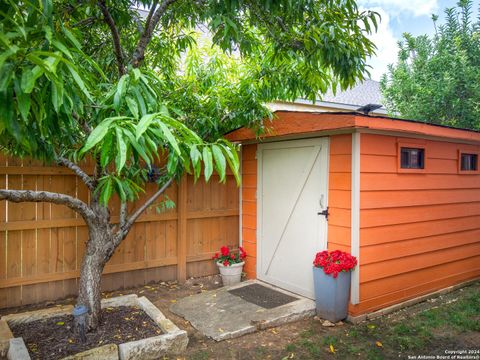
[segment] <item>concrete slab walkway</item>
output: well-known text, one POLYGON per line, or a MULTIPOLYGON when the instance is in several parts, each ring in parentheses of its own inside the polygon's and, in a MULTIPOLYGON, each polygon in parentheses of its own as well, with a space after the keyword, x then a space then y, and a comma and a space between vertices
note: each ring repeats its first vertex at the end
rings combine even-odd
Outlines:
POLYGON ((217 341, 233 338, 262 329, 276 326, 315 315, 315 303, 311 300, 256 280, 250 280, 234 286, 225 287, 184 298, 178 301, 170 307, 170 311, 182 317, 190 322, 192 326, 207 336, 217 341), (270 309, 266 309, 262 307, 246 301, 228 292, 230 290, 253 284, 259 284, 289 295, 299 299, 293 302, 270 309))

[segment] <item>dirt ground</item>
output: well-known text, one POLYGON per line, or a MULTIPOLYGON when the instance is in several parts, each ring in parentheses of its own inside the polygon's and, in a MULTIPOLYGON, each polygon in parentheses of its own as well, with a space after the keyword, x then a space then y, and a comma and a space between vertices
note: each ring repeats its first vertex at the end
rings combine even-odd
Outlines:
MULTIPOLYGON (((312 318, 250 334, 235 339, 216 342, 204 336, 192 327, 188 322, 169 311, 170 305, 181 298, 213 289, 221 286, 221 280, 216 276, 195 279, 189 279, 186 284, 180 285, 175 282, 160 282, 133 289, 104 293, 104 298, 133 293, 149 298, 160 310, 178 326, 188 332, 189 344, 185 354, 167 359, 319 359, 328 358, 347 359, 407 359, 410 354, 421 355, 441 354, 448 349, 480 349, 480 282, 404 309, 378 319, 354 325, 346 323, 336 327, 324 327, 321 321, 312 318)), ((31 310, 59 304, 73 303, 74 299, 67 299, 53 303, 0 310, 0 315, 31 310)))

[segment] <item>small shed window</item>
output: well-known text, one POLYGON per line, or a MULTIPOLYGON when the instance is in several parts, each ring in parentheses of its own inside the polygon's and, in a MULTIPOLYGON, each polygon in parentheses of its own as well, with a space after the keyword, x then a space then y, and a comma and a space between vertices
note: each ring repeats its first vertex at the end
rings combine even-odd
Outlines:
POLYGON ((421 148, 401 147, 401 159, 400 164, 402 169, 424 169, 425 163, 425 149, 421 148))
POLYGON ((460 170, 463 171, 477 171, 478 169, 478 154, 466 153, 461 153, 460 156, 460 170))

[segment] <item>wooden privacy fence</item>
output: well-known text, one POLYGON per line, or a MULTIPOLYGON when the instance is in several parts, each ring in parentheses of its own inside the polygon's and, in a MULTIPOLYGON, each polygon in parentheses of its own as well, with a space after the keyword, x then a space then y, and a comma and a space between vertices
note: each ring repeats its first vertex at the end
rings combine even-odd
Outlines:
MULTIPOLYGON (((160 213, 154 208, 150 208, 139 219, 105 268, 101 286, 105 291, 141 285, 154 281, 169 280, 183 280, 188 277, 202 276, 216 273, 216 268, 210 258, 223 244, 237 246, 239 229, 239 192, 232 174, 228 175, 226 184, 220 184, 216 175, 207 183, 199 179, 195 185, 192 176, 186 176, 177 184, 172 185, 167 191, 168 197, 176 203, 176 208, 160 213)), ((0 308, 15 306, 62 298, 76 294, 79 271, 88 234, 87 229, 82 218, 67 207, 46 203, 12 203, 0 200, 0 308)), ((37 162, 4 157, 0 153, 0 188, 42 190, 64 193, 88 202, 88 191, 81 181, 68 169, 55 166, 43 166, 37 162)), ((112 199, 112 222, 118 221, 119 202, 112 199)), ((155 184, 148 184, 146 196, 131 207, 137 206, 155 191, 155 184)), ((86 163, 86 171, 92 170, 90 165, 86 163)))

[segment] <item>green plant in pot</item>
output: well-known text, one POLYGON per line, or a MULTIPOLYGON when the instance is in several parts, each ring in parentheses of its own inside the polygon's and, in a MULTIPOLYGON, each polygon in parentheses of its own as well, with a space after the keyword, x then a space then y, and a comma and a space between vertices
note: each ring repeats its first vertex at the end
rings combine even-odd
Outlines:
POLYGON ((345 252, 338 250, 332 251, 323 251, 317 253, 313 263, 314 283, 316 307, 316 311, 318 316, 333 322, 336 322, 347 317, 350 291, 351 277, 351 272, 357 264, 357 259, 353 256, 345 252))
POLYGON ((222 246, 219 253, 217 252, 213 258, 218 266, 222 280, 224 286, 232 285, 240 283, 244 262, 247 255, 244 249, 240 246, 237 251, 232 251, 226 246, 222 246))

